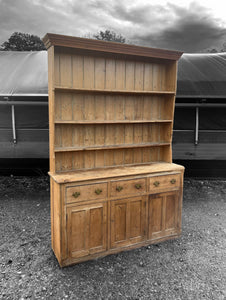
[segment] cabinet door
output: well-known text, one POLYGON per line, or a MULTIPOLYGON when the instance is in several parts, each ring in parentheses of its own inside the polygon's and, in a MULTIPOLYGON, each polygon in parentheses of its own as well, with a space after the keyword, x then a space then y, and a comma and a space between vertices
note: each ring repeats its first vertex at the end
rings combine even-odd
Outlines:
POLYGON ((100 203, 96 204, 83 206, 75 206, 67 208, 67 242, 68 246, 69 256, 77 258, 99 252, 105 251, 106 249, 106 203, 100 203))
POLYGON ((179 213, 178 215, 179 203, 179 191, 174 191, 172 192, 168 192, 151 195, 149 196, 148 211, 148 239, 155 239, 160 238, 178 233, 178 219, 179 213))
POLYGON ((112 200, 110 205, 111 227, 110 225, 111 233, 111 248, 116 248, 130 245, 135 244, 144 240, 145 234, 145 197, 135 197, 133 198, 128 198, 121 200, 112 200))

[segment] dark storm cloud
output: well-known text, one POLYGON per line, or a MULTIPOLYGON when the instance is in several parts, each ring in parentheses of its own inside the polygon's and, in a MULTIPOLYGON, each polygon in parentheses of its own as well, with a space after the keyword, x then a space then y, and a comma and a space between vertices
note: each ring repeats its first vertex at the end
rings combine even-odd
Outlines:
POLYGON ((34 34, 43 37, 46 32, 50 32, 69 35, 86 36, 91 36, 101 30, 110 29, 125 36, 128 41, 136 44, 169 49, 176 49, 188 52, 198 52, 213 48, 221 49, 223 44, 226 40, 226 28, 221 27, 219 20, 213 18, 211 11, 204 7, 199 5, 194 2, 189 5, 179 6, 165 1, 163 6, 162 1, 134 1, 124 0, 119 2, 118 0, 63 0, 0 0, 0 44, 7 40, 13 32, 17 31, 34 34))
POLYGON ((116 3, 111 9, 109 13, 117 19, 121 20, 122 21, 129 21, 135 25, 136 24, 142 24, 146 22, 150 21, 150 17, 152 18, 152 22, 154 21, 161 20, 161 18, 164 14, 165 8, 161 5, 152 5, 148 4, 142 5, 142 4, 134 6, 120 4, 116 3))
POLYGON ((187 52, 200 52, 205 51, 208 49, 217 48, 219 51, 223 46, 223 44, 226 40, 226 28, 220 26, 218 21, 212 17, 207 9, 197 4, 193 3, 189 10, 170 4, 172 15, 174 14, 174 22, 165 28, 161 29, 157 32, 147 30, 143 33, 141 32, 133 35, 133 38, 137 43, 149 46, 171 49, 175 49, 187 52))

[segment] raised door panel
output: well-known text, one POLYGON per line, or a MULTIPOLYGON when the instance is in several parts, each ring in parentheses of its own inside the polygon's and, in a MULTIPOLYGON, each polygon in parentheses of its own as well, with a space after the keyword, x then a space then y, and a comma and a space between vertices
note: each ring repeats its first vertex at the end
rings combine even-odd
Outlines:
POLYGON ((179 193, 177 190, 172 192, 167 192, 159 194, 150 195, 149 199, 148 208, 148 239, 156 239, 175 234, 178 232, 178 225, 179 193))
POLYGON ((94 253, 101 252, 106 250, 106 203, 101 203, 96 205, 79 206, 71 207, 67 208, 67 229, 68 245, 69 257, 77 258, 89 255, 94 253))
POLYGON ((145 197, 136 197, 132 198, 128 198, 120 200, 111 201, 110 207, 110 211, 111 227, 110 225, 111 233, 111 248, 115 248, 127 246, 138 243, 144 240, 145 236, 145 197))

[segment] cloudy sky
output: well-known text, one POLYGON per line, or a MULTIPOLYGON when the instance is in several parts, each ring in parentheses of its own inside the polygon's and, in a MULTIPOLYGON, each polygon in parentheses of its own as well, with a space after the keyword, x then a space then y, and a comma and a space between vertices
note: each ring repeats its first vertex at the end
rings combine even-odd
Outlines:
POLYGON ((43 37, 47 32, 84 37, 90 37, 99 31, 109 29, 121 34, 131 43, 139 45, 161 48, 180 50, 186 52, 206 52, 206 50, 214 48, 218 50, 222 49, 224 43, 226 49, 226 0, 220 0, 139 0, 134 1, 130 0, 23 0, 0 0, 0 44, 7 40, 14 31, 33 34, 43 37))

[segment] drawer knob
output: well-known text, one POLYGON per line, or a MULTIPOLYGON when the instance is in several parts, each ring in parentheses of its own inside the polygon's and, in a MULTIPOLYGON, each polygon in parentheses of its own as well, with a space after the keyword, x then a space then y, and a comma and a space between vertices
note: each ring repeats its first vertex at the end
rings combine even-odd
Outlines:
POLYGON ((71 195, 75 198, 77 198, 79 195, 80 197, 80 192, 76 192, 71 195))
POLYGON ((141 189, 142 188, 141 184, 135 184, 135 188, 137 189, 141 189))
POLYGON ((123 190, 123 187, 121 186, 117 186, 116 189, 119 193, 121 190, 123 190))
POLYGON ((96 189, 95 192, 98 196, 99 195, 102 193, 102 189, 96 189))
POLYGON ((152 184, 156 187, 158 187, 160 183, 159 181, 156 181, 152 184))
POLYGON ((170 182, 172 183, 170 184, 175 184, 176 183, 176 179, 172 179, 170 182))

